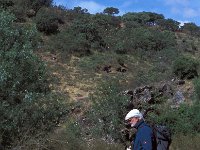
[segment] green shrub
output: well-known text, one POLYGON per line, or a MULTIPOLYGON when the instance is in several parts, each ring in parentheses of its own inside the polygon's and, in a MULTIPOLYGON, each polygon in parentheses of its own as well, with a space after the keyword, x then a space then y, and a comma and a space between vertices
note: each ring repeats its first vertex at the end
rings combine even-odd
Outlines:
POLYGON ((172 19, 160 19, 158 20, 157 21, 158 26, 159 24, 159 28, 163 29, 161 30, 177 31, 179 28, 180 23, 172 19))
POLYGON ((1 34, 0 41, 1 46, 0 55, 0 60, 1 58, 0 65, 1 70, 0 85, 0 91, 2 99, 11 101, 9 103, 19 103, 24 97, 27 92, 35 92, 42 93, 48 91, 48 84, 46 81, 47 74, 46 73, 45 65, 33 52, 35 46, 35 37, 37 37, 37 33, 35 27, 27 26, 28 27, 17 26, 13 23, 14 17, 5 12, 1 12, 0 15, 1 20, 0 23, 1 34))
POLYGON ((50 43, 49 42, 49 47, 53 52, 58 50, 58 51, 62 52, 62 58, 65 59, 71 55, 75 55, 79 56, 92 54, 90 50, 91 46, 89 42, 89 41, 86 40, 84 33, 79 33, 76 37, 76 35, 73 30, 68 29, 64 31, 63 32, 58 34, 54 36, 52 36, 51 41, 54 41, 50 43))
POLYGON ((31 1, 31 5, 33 9, 37 11, 41 8, 44 7, 48 7, 52 6, 53 0, 31 0, 30 3, 31 1))
POLYGON ((105 141, 97 139, 94 139, 92 143, 90 148, 88 149, 91 150, 120 150, 124 149, 124 145, 116 143, 108 143, 105 141))
POLYGON ((86 56, 81 58, 79 63, 79 67, 83 70, 92 72, 102 70, 104 66, 113 64, 113 65, 118 63, 117 60, 118 59, 126 59, 126 56, 125 58, 121 58, 124 57, 120 55, 120 56, 113 52, 105 52, 103 53, 98 52, 94 53, 94 54, 90 56, 86 56))
POLYGON ((1 119, 0 128, 0 136, 1 142, 4 146, 8 146, 14 144, 17 142, 24 142, 33 135, 38 134, 43 135, 58 124, 63 114, 66 113, 66 108, 60 100, 60 96, 51 94, 49 88, 49 84, 47 80, 47 73, 45 64, 32 52, 37 47, 36 40, 37 34, 35 26, 18 26, 14 23, 15 17, 4 11, 0 13, 0 31, 1 35, 0 40, 0 44, 1 48, 0 53, 0 112, 1 119))
POLYGON ((117 31, 119 32, 115 33, 111 36, 112 40, 109 40, 108 38, 108 46, 112 49, 116 51, 118 53, 131 53, 135 54, 138 50, 138 53, 142 51, 152 51, 150 52, 159 51, 165 49, 170 48, 175 46, 175 35, 167 31, 161 32, 156 30, 144 28, 145 27, 141 27, 139 28, 124 29, 117 31))
POLYGON ((157 109, 157 114, 152 113, 148 115, 148 121, 156 123, 165 125, 169 127, 172 131, 173 134, 181 134, 186 135, 199 134, 200 132, 199 124, 200 122, 200 106, 198 103, 194 103, 191 107, 186 104, 181 105, 179 108, 175 109, 173 109, 169 107, 159 106, 161 107, 157 109))
POLYGON ((198 78, 197 78, 192 82, 194 82, 194 86, 195 92, 196 100, 199 104, 200 100, 200 79, 198 78))
POLYGON ((190 34, 194 36, 199 36, 199 32, 200 30, 199 25, 198 27, 195 23, 189 22, 191 23, 185 23, 183 27, 182 25, 182 30, 185 32, 190 34))
POLYGON ((1 0, 0 3, 0 8, 7 9, 9 7, 14 5, 14 2, 11 0, 1 0))
POLYGON ((40 8, 44 7, 48 7, 52 6, 53 0, 16 0, 18 1, 12 0, 2 0, 4 1, 8 1, 6 2, 12 1, 16 8, 17 8, 17 7, 21 9, 21 8, 25 8, 25 10, 30 9, 32 9, 37 12, 40 8))
POLYGON ((72 120, 70 123, 69 121, 66 127, 66 138, 67 144, 65 146, 67 150, 78 150, 76 149, 82 150, 87 149, 87 147, 86 149, 87 145, 83 139, 83 137, 82 132, 83 132, 79 123, 74 121, 74 123, 72 120))
POLYGON ((128 27, 132 27, 132 28, 136 27, 135 25, 137 25, 137 27, 141 26, 141 25, 144 26, 154 26, 156 24, 157 20, 164 19, 164 16, 162 14, 158 14, 150 12, 129 12, 127 13, 122 16, 123 21, 127 27, 128 24, 128 27), (129 26, 132 24, 134 26, 129 26))
POLYGON ((190 149, 192 150, 199 149, 200 145, 200 137, 199 133, 198 135, 187 135, 177 134, 179 135, 175 135, 173 138, 172 143, 170 147, 171 150, 178 150, 176 149, 186 150, 190 149))
POLYGON ((92 102, 92 107, 90 111, 87 113, 89 113, 89 117, 91 120, 94 126, 93 130, 92 128, 92 133, 94 133, 94 136, 98 137, 99 136, 104 138, 107 140, 118 140, 122 137, 121 136, 120 132, 123 126, 124 116, 126 113, 126 108, 129 98, 124 96, 120 95, 120 93, 122 89, 120 89, 120 84, 116 81, 109 81, 102 83, 102 84, 98 89, 97 87, 96 93, 93 94, 91 98, 92 102))
POLYGON ((119 26, 121 22, 120 17, 118 17, 107 15, 100 13, 99 14, 97 13, 96 15, 92 16, 92 20, 91 20, 98 28, 98 32, 99 30, 101 34, 106 34, 107 32, 108 31, 114 28, 119 28, 119 26))
POLYGON ((49 43, 51 49, 55 49, 60 51, 64 53, 62 54, 70 55, 72 54, 80 56, 92 54, 92 50, 98 50, 100 51, 104 49, 105 48, 105 44, 96 27, 94 24, 90 23, 90 18, 86 16, 85 15, 85 21, 83 16, 83 18, 78 20, 74 20, 72 24, 67 28, 57 35, 52 37, 51 41, 55 41, 51 43, 49 43))
POLYGON ((62 15, 58 13, 57 14, 56 8, 48 8, 44 7, 46 8, 41 8, 38 12, 36 16, 36 25, 38 30, 45 33, 46 34, 54 34, 58 32, 58 27, 59 23, 64 23, 64 21, 61 17, 62 15))
POLYGON ((22 7, 15 6, 10 9, 13 14, 15 15, 16 19, 15 21, 18 22, 25 22, 26 20, 26 15, 25 11, 26 9, 22 7))
POLYGON ((32 138, 32 136, 36 136, 40 137, 45 135, 46 134, 58 124, 63 116, 67 114, 67 108, 63 100, 55 94, 53 95, 51 94, 47 95, 35 94, 30 92, 25 95, 25 97, 21 103, 17 105, 11 105, 9 102, 3 101, 0 102, 0 111, 1 117, 0 130, 1 134, 0 134, 2 141, 1 140, 2 145, 6 146, 7 147, 21 144, 22 145, 28 140, 32 138))
POLYGON ((186 56, 181 56, 179 57, 178 57, 175 61, 173 65, 173 73, 178 77, 181 79, 186 79, 184 78, 188 79, 193 78, 197 76, 198 76, 198 71, 197 73, 198 65, 199 65, 197 61, 194 59, 190 57, 186 56))

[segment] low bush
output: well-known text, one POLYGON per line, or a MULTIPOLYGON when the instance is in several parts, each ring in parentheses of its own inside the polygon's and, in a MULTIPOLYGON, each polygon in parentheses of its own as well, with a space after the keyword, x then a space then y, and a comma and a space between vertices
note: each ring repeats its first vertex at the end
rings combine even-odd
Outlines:
POLYGON ((6 147, 10 147, 18 145, 23 145, 26 141, 31 139, 33 135, 34 136, 36 135, 39 137, 44 136, 56 126, 61 120, 63 116, 67 114, 67 106, 64 102, 59 96, 55 94, 43 95, 39 94, 27 93, 25 97, 21 103, 17 105, 11 105, 7 102, 6 101, 0 102, 0 109, 1 119, 0 128, 1 144, 5 146, 6 147))
POLYGON ((91 120, 94 126, 91 130, 93 134, 94 137, 101 137, 110 142, 121 139, 121 134, 120 132, 124 125, 124 114, 126 114, 126 107, 128 103, 129 99, 130 98, 120 95, 122 89, 120 89, 120 85, 117 80, 115 81, 111 81, 102 83, 102 84, 91 97, 92 103, 92 107, 90 111, 87 113, 89 113, 89 117, 91 120))
POLYGON ((194 82, 195 96, 196 96, 195 99, 198 104, 200 101, 200 79, 198 78, 197 78, 193 80, 195 81, 192 82, 194 82))
POLYGON ((66 114, 66 107, 58 94, 52 94, 49 88, 48 77, 46 66, 33 52, 37 46, 37 32, 35 26, 26 26, 16 25, 14 21, 16 17, 4 11, 0 11, 0 32, 2 36, 0 38, 0 44, 1 48, 0 53, 0 116, 1 120, 0 127, 0 141, 2 145, 6 147, 10 147, 16 144, 22 144, 32 136, 37 135, 43 136, 50 130, 58 124, 63 114, 66 114))
POLYGON ((0 8, 6 9, 9 8, 9 7, 14 5, 14 2, 11 0, 1 0, 0 3, 0 8))
POLYGON ((142 27, 138 27, 140 28, 123 29, 111 35, 111 39, 113 40, 109 40, 110 38, 110 36, 108 40, 104 40, 109 42, 107 44, 110 48, 114 50, 118 53, 123 53, 121 54, 128 53, 136 54, 137 51, 152 51, 150 52, 159 51, 165 49, 170 48, 175 46, 175 37, 173 33, 167 31, 161 32, 153 29, 149 29, 142 27))
POLYGON ((176 150, 178 149, 185 150, 192 149, 190 150, 195 149, 199 149, 200 145, 200 135, 187 135, 177 134, 179 135, 175 135, 173 138, 172 143, 170 147, 171 150, 176 150))
POLYGON ((194 103, 191 107, 186 104, 181 105, 179 108, 175 109, 173 109, 169 106, 165 107, 163 105, 161 110, 161 106, 154 112, 156 113, 150 113, 147 117, 149 122, 151 122, 168 126, 172 131, 173 135, 181 134, 184 135, 192 135, 199 134, 200 132, 199 124, 200 122, 200 106, 198 103, 194 103))
POLYGON ((179 57, 174 61, 173 68, 173 73, 178 77, 181 79, 190 79, 198 76, 198 71, 197 71, 199 63, 194 59, 191 57, 185 56, 181 56, 179 57))
POLYGON ((58 32, 58 29, 59 23, 64 23, 64 20, 61 18, 63 17, 61 13, 58 13, 57 8, 41 8, 37 13, 35 21, 36 21, 36 25, 38 30, 45 33, 46 34, 54 34, 58 32))
POLYGON ((90 23, 90 19, 88 18, 84 18, 87 20, 84 20, 83 18, 79 20, 74 20, 72 25, 71 25, 67 28, 57 35, 53 36, 51 40, 55 42, 50 43, 50 48, 53 49, 60 50, 63 54, 70 55, 72 54, 80 56, 87 55, 91 54, 93 50, 99 50, 99 51, 103 50, 105 45, 104 41, 101 36, 100 36, 98 31, 94 24, 90 23))

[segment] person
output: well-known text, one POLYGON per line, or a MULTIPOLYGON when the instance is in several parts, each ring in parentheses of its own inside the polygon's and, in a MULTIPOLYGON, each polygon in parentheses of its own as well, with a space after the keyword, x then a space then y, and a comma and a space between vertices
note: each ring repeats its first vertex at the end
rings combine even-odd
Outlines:
POLYGON ((153 131, 144 121, 142 113, 137 109, 133 109, 126 115, 125 120, 128 121, 130 123, 131 127, 136 128, 137 130, 135 137, 135 138, 132 143, 133 143, 132 148, 132 150, 154 150, 153 146, 154 140, 153 131))

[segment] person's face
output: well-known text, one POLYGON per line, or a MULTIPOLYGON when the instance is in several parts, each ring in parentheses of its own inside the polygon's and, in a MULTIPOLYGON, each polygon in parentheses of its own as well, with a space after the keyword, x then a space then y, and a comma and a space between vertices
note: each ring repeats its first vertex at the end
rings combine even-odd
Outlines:
POLYGON ((128 120, 131 125, 131 127, 135 126, 135 125, 139 120, 139 118, 137 117, 133 117, 128 120))

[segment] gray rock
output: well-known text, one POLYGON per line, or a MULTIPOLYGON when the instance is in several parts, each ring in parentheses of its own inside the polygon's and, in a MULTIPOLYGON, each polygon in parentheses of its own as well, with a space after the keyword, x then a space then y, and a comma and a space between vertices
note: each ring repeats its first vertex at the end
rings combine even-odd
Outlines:
POLYGON ((174 96, 173 99, 174 104, 178 104, 178 105, 184 102, 185 100, 185 98, 182 92, 178 91, 177 91, 174 96))

